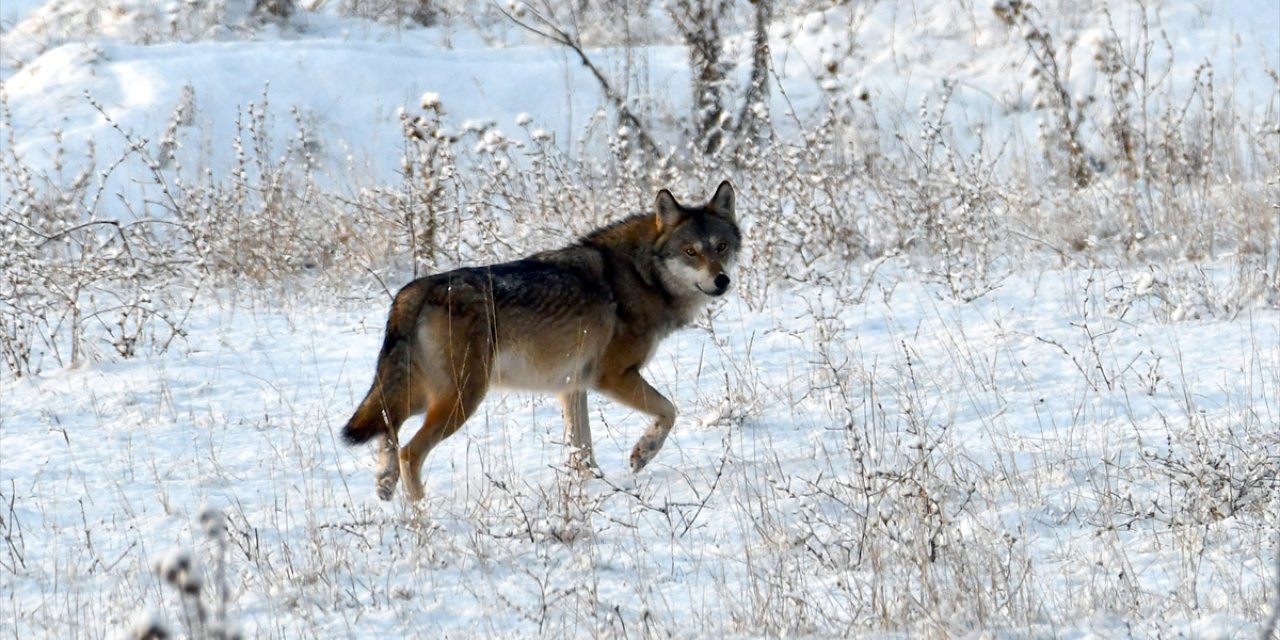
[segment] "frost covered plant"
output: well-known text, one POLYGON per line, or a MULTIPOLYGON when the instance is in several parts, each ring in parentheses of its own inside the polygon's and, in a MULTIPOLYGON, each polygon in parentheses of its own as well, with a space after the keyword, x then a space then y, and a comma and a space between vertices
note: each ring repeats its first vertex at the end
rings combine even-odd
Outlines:
MULTIPOLYGON (((244 637, 228 617, 227 608, 230 597, 226 576, 227 528, 224 514, 218 509, 208 508, 201 513, 200 522, 205 536, 213 543, 215 572, 212 585, 208 580, 202 567, 188 549, 174 549, 155 559, 153 567, 157 576, 177 594, 180 610, 183 635, 196 640, 239 640, 244 637)), ((123 637, 135 640, 157 640, 171 637, 171 633, 159 616, 152 612, 142 612, 136 616, 123 637)))
POLYGON ((945 80, 936 106, 931 110, 926 100, 920 106, 920 120, 923 124, 914 162, 905 167, 906 178, 902 184, 905 202, 916 202, 917 222, 931 258, 926 273, 947 287, 952 297, 970 302, 996 288, 1008 269, 998 264, 998 259, 1005 248, 996 244, 1002 229, 1003 202, 1006 198, 992 179, 991 161, 979 154, 966 158, 954 149, 944 134, 948 126, 946 112, 956 85, 954 80, 945 80))
POLYGON ((141 611, 134 615, 127 629, 126 629, 116 637, 120 640, 168 640, 171 636, 167 627, 161 617, 155 611, 141 611))
POLYGON ((1203 413, 1190 413, 1183 425, 1166 424, 1169 435, 1163 446, 1143 447, 1139 464, 1147 476, 1161 480, 1167 486, 1159 498, 1142 507, 1134 517, 1152 517, 1174 526, 1207 524, 1235 516, 1243 512, 1261 512, 1277 499, 1276 470, 1280 468, 1280 437, 1266 428, 1256 417, 1246 414, 1221 422, 1210 421, 1203 413))
POLYGON ((412 259, 413 276, 421 275, 420 269, 429 269, 437 263, 437 250, 441 242, 443 220, 458 217, 456 178, 457 169, 453 145, 459 141, 459 134, 445 126, 443 119, 445 112, 438 93, 428 92, 421 97, 421 112, 415 115, 406 110, 399 114, 405 142, 401 163, 402 184, 398 190, 379 193, 380 206, 399 229, 412 259))
POLYGON ((1107 290, 1108 314, 1122 319, 1135 307, 1149 307, 1154 317, 1162 322, 1175 322, 1213 318, 1234 320, 1246 309, 1274 307, 1280 302, 1280 285, 1267 271, 1276 269, 1276 263, 1268 264, 1264 257, 1240 256, 1230 270, 1213 268, 1153 265, 1107 290))
POLYGON ((1059 62, 1069 56, 1070 42, 1064 50, 1059 49, 1048 29, 1041 24, 1043 20, 1038 11, 1031 3, 1024 0, 999 0, 993 4, 993 13, 1011 28, 1017 28, 1034 64, 1032 74, 1038 85, 1037 107, 1045 109, 1051 114, 1051 122, 1046 123, 1041 131, 1046 159, 1053 165, 1060 158, 1065 161, 1067 177, 1076 188, 1088 187, 1093 175, 1082 141, 1081 127, 1085 120, 1082 103, 1073 99, 1067 87, 1069 67, 1059 62))
POLYGON ((140 161, 152 168, 167 199, 174 202, 174 191, 162 180, 146 143, 125 133, 92 97, 88 100, 128 142, 125 152, 105 170, 99 167, 93 143, 79 159, 62 147, 60 134, 53 155, 53 169, 43 173, 32 168, 16 150, 9 113, 0 96, 0 121, 10 133, 0 162, 0 178, 6 188, 1 192, 0 237, 7 249, 0 258, 0 352, 9 371, 16 376, 38 373, 47 361, 73 367, 111 351, 124 358, 144 353, 164 353, 183 333, 185 287, 173 285, 190 283, 184 257, 176 254, 154 220, 114 218, 103 213, 100 206, 113 171, 123 163, 140 161))

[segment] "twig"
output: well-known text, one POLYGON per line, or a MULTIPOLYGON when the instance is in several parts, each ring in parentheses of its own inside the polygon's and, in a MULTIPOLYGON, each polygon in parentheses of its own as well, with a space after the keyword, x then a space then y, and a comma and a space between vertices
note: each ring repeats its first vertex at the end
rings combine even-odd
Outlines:
POLYGON ((595 76, 605 95, 613 104, 621 120, 633 127, 644 151, 656 158, 661 156, 658 146, 638 117, 629 109, 625 101, 586 53, 577 39, 531 8, 526 8, 543 28, 538 28, 522 21, 505 9, 498 7, 499 11, 518 26, 536 35, 567 47, 576 53, 582 63, 595 76))

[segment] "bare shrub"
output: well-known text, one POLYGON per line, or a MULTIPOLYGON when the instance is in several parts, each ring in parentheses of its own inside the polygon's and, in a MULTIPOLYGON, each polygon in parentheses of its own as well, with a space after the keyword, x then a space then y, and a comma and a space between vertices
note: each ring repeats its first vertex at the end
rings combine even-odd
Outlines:
POLYGON ((992 5, 992 9, 999 18, 1012 28, 1017 28, 1034 64, 1032 74, 1037 83, 1038 93, 1035 104, 1052 114, 1051 124, 1041 128, 1045 156, 1051 166, 1057 166, 1074 187, 1082 188, 1088 185, 1093 173, 1088 161, 1082 138, 1081 128, 1084 123, 1083 103, 1073 97, 1067 87, 1069 69, 1060 61, 1069 55, 1069 44, 1065 50, 1060 50, 1051 33, 1042 24, 1042 18, 1032 3, 1021 0, 999 0, 992 5))
MULTIPOLYGON (((106 182, 115 168, 146 153, 140 146, 133 146, 99 174, 91 146, 89 161, 71 177, 62 175, 62 146, 54 150, 54 175, 38 175, 17 155, 11 138, 0 167, 7 186, 0 232, 8 243, 0 278, 0 350, 10 371, 18 376, 39 372, 47 362, 74 367, 109 350, 124 358, 140 353, 163 353, 183 332, 182 325, 191 300, 186 293, 200 284, 188 268, 188 259, 168 243, 166 222, 144 218, 125 220, 102 218, 98 213, 106 182)), ((7 106, 0 117, 8 125, 7 106)))
MULTIPOLYGON (((1155 300, 1169 321, 1202 314, 1233 316, 1246 308, 1276 304, 1280 270, 1273 212, 1276 191, 1264 172, 1278 157, 1273 139, 1225 99, 1210 66, 1201 66, 1189 94, 1176 100, 1158 51, 1165 41, 1144 23, 1127 41, 1114 26, 1097 51, 1108 98, 1082 100, 1068 95, 1060 40, 1047 32, 1028 3, 995 4, 997 14, 1021 31, 1064 140, 1043 149, 1070 180, 1058 185, 1030 164, 1009 170, 1037 150, 1012 149, 979 133, 960 143, 952 103, 958 83, 947 79, 922 99, 912 119, 893 130, 877 119, 879 97, 865 90, 846 91, 817 69, 827 99, 814 114, 786 113, 780 126, 765 111, 720 124, 750 126, 749 140, 737 145, 663 145, 648 129, 656 120, 605 80, 606 99, 614 109, 595 112, 574 140, 557 140, 526 116, 514 124, 455 120, 435 98, 402 115, 403 151, 398 183, 342 181, 342 169, 325 165, 326 139, 298 108, 278 119, 266 92, 240 109, 230 143, 234 160, 226 175, 194 172, 181 164, 178 141, 200 104, 188 86, 161 137, 153 142, 117 128, 127 145, 120 159, 93 159, 74 175, 34 173, 8 144, 2 167, 7 188, 3 232, 13 250, 5 253, 1 350, 10 371, 37 372, 44 362, 72 365, 94 357, 164 351, 181 336, 184 314, 203 287, 247 282, 275 287, 298 278, 316 278, 327 287, 392 290, 401 279, 471 261, 506 258, 560 243, 609 219, 647 207, 657 187, 698 190, 728 174, 742 190, 749 251, 739 289, 749 301, 761 302, 778 283, 834 285, 862 300, 880 263, 900 257, 952 298, 971 301, 997 289, 1018 259, 1048 253, 1068 264, 1136 262, 1169 255, 1197 260, 1235 255, 1235 280, 1154 273, 1150 284, 1113 292, 1118 305, 1155 300), (143 176, 125 193, 107 185, 121 169, 143 176), (1084 154, 1086 134, 1098 136, 1097 154, 1084 154), (119 202, 125 214, 103 215, 105 201, 119 202)), ((591 60, 574 25, 527 8, 516 19, 591 60)), ((789 102, 781 87, 767 85, 757 61, 745 99, 759 103, 767 92, 789 102)), ((768 12, 758 6, 756 32, 766 29, 768 12)))

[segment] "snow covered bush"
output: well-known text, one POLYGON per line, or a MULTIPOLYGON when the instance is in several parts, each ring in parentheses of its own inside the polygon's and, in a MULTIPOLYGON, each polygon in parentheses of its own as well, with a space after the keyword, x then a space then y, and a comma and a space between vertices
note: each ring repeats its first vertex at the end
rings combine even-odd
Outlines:
POLYGON ((1274 435, 1280 293, 1279 82, 1260 0, 1245 2, 559 2, 328 0, 149 3, 65 0, 27 11, 0 5, 0 136, 0 436, 1 621, 21 636, 218 636, 221 605, 255 636, 467 635, 573 637, 1114 635, 1152 637, 1256 635, 1275 605, 1279 443, 1274 435), (624 469, 636 417, 612 403, 591 401, 603 478, 566 474, 558 405, 540 396, 492 394, 469 426, 434 453, 422 504, 379 503, 366 486, 368 455, 342 447, 335 433, 368 381, 389 294, 412 277, 555 247, 617 217, 648 209, 658 188, 697 197, 726 177, 735 183, 745 241, 734 290, 656 351, 648 370, 683 412, 663 460, 639 476, 624 469), (191 544, 191 515, 211 497, 232 505, 221 536, 152 568, 155 542, 191 544), (128 621, 139 604, 163 609, 128 621), (720 37, 696 29, 713 17, 720 37))
MULTIPOLYGON (((88 162, 70 176, 62 175, 63 148, 54 148, 54 175, 37 174, 15 154, 10 143, 0 165, 7 191, 0 231, 8 247, 0 265, 0 348, 9 371, 18 376, 38 372, 47 365, 74 366, 108 353, 127 358, 140 353, 162 353, 183 334, 182 319, 192 299, 184 293, 199 284, 187 266, 192 257, 170 242, 167 222, 144 217, 130 221, 98 216, 101 199, 111 197, 102 186, 108 173, 147 151, 137 146, 104 168, 97 165, 90 145, 88 162)), ((7 108, 0 120, 8 121, 7 108)))

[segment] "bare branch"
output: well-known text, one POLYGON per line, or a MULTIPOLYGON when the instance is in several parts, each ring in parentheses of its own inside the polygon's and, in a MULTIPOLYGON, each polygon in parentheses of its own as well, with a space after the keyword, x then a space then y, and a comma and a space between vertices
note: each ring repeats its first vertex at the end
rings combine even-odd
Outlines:
POLYGON ((503 8, 497 7, 499 11, 518 26, 538 36, 569 48, 576 54, 581 62, 594 76, 604 92, 606 98, 611 101, 621 121, 634 129, 644 151, 654 157, 660 157, 661 153, 657 144, 639 118, 630 110, 622 96, 613 87, 607 78, 586 53, 576 37, 559 27, 546 17, 531 8, 525 9, 540 25, 536 27, 523 21, 503 8))

